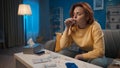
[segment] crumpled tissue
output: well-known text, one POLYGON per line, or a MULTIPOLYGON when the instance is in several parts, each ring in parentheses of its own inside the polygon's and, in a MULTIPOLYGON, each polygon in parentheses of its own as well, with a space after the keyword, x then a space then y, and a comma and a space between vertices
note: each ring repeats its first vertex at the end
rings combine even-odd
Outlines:
POLYGON ((27 44, 31 47, 33 47, 34 43, 35 44, 32 38, 30 38, 27 42, 27 44))

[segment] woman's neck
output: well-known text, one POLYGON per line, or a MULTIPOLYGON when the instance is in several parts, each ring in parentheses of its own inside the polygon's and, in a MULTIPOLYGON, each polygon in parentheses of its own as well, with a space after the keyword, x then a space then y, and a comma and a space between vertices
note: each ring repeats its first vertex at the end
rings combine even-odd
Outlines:
POLYGON ((82 23, 84 24, 79 24, 78 27, 79 29, 83 29, 87 27, 89 25, 86 23, 82 23))

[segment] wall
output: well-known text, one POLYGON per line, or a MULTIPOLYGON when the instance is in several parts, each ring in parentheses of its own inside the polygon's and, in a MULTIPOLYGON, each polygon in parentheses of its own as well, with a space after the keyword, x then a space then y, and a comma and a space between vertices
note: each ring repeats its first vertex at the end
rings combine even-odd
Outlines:
MULTIPOLYGON (((87 2, 91 5, 92 9, 93 9, 93 0, 40 0, 40 23, 41 23, 40 27, 40 31, 39 35, 42 36, 44 36, 46 40, 50 39, 50 25, 49 27, 50 24, 49 13, 52 8, 61 7, 63 8, 63 14, 64 12, 63 16, 65 16, 63 18, 64 20, 69 17, 69 12, 71 5, 77 2, 82 2, 80 1, 85 2, 87 2)), ((111 0, 104 0, 104 9, 103 10, 92 10, 94 11, 94 15, 95 19, 99 22, 103 30, 104 28, 105 30, 106 18, 106 4, 107 6, 108 2, 114 4, 112 3, 117 3, 120 1, 118 0, 113 0, 115 1, 111 0), (112 2, 109 2, 110 1, 112 2)))
MULTIPOLYGON (((64 15, 64 20, 69 17, 69 10, 71 5, 77 2, 86 2, 90 4, 93 9, 93 1, 95 0, 68 0, 70 1, 66 0, 50 0, 50 8, 61 7, 63 7, 64 13, 63 11, 64 15)), ((104 0, 104 9, 102 10, 92 10, 94 11, 94 15, 95 19, 99 22, 103 30, 104 28, 105 30, 106 18, 106 7, 109 1, 109 5, 111 2, 111 4, 115 4, 118 3, 116 4, 120 3, 119 0, 104 0)))
POLYGON ((49 38, 50 36, 50 29, 49 31, 50 27, 49 24, 50 26, 49 17, 49 0, 40 0, 40 29, 39 36, 42 36, 43 37, 43 41, 45 41, 51 38, 49 38))
POLYGON ((107 0, 106 5, 110 5, 115 6, 116 5, 120 5, 120 0, 107 0))

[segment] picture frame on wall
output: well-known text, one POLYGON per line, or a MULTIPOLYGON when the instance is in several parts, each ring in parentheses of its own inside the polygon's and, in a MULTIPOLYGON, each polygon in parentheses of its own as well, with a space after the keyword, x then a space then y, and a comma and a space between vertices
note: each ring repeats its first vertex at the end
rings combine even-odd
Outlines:
POLYGON ((104 0, 93 0, 93 4, 94 10, 103 10, 104 8, 104 0))

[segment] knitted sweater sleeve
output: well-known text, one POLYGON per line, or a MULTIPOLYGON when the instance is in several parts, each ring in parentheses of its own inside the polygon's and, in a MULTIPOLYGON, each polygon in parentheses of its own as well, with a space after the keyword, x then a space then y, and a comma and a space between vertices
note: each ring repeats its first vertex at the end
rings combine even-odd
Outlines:
POLYGON ((71 36, 68 35, 68 31, 66 27, 65 31, 64 31, 62 36, 60 40, 60 47, 61 49, 67 47, 71 45, 72 41, 72 40, 71 36))

